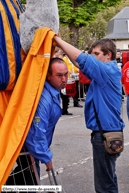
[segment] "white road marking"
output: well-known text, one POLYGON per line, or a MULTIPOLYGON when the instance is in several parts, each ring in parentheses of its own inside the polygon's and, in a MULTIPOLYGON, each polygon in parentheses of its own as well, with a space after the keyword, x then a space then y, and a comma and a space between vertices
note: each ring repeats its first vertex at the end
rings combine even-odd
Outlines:
MULTIPOLYGON (((77 162, 78 163, 73 163, 69 165, 66 165, 68 166, 64 168, 60 168, 55 171, 55 175, 60 173, 60 174, 64 172, 65 168, 72 167, 76 165, 83 164, 85 164, 88 160, 92 160, 94 158, 91 157, 87 157, 89 158, 82 159, 77 162)), ((48 174, 45 175, 40 177, 40 181, 41 180, 48 178, 48 174)))
POLYGON ((129 144, 129 142, 127 142, 123 144, 125 145, 123 146, 128 146, 129 144))
POLYGON ((80 115, 72 116, 62 118, 62 117, 58 120, 61 121, 68 119, 71 119, 83 116, 85 115, 83 114, 80 115))
MULTIPOLYGON (((64 168, 60 168, 55 171, 55 175, 58 174, 60 174, 64 172, 65 168, 72 167, 74 167, 76 165, 82 164, 81 165, 86 163, 88 160, 92 160, 94 158, 92 157, 87 157, 87 158, 79 160, 77 163, 73 163, 69 165, 66 165, 68 166, 64 168)), ((40 177, 40 181, 41 180, 48 178, 48 174, 45 175, 40 177)), ((123 146, 128 146, 129 144, 129 142, 127 142, 123 144, 125 145, 123 146)))

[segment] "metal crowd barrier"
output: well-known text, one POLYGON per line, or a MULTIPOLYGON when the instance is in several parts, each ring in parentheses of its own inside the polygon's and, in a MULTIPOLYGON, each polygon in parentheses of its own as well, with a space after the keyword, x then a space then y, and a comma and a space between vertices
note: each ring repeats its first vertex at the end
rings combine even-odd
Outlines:
MULTIPOLYGON (((36 163, 32 155, 28 152, 21 152, 18 157, 16 162, 7 180, 5 185, 7 186, 9 185, 13 186, 11 185, 17 186, 17 185, 21 186, 26 185, 24 186, 31 185, 41 185, 40 180, 36 166, 36 163)), ((54 171, 53 167, 52 169, 49 173, 48 171, 49 180, 50 184, 48 185, 58 185, 56 177, 54 171)), ((44 193, 46 192, 41 192, 44 193)), ((54 192, 57 193, 59 192, 54 192)), ((18 193, 18 191, 16 192, 18 193)))
POLYGON ((86 98, 84 90, 84 84, 81 84, 80 81, 78 85, 79 89, 78 87, 79 93, 79 99, 84 101, 86 98))

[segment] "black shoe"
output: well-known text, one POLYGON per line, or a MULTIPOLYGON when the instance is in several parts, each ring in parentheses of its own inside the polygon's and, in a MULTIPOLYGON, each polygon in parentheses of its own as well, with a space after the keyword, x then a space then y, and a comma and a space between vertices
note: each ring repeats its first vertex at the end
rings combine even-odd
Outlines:
POLYGON ((62 115, 74 115, 72 113, 66 112, 67 113, 62 113, 62 115))
POLYGON ((83 106, 79 104, 77 104, 75 105, 74 103, 74 107, 78 107, 82 108, 83 106))
POLYGON ((74 115, 71 113, 67 112, 66 115, 74 115))

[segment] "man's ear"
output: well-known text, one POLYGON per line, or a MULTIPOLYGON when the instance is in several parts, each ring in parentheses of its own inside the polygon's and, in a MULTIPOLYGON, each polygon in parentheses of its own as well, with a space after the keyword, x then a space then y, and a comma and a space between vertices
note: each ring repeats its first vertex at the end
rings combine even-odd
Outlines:
POLYGON ((112 55, 113 54, 109 51, 108 50, 107 59, 111 59, 112 55))
POLYGON ((50 81, 51 77, 50 73, 48 71, 47 76, 46 78, 48 78, 46 79, 50 81))

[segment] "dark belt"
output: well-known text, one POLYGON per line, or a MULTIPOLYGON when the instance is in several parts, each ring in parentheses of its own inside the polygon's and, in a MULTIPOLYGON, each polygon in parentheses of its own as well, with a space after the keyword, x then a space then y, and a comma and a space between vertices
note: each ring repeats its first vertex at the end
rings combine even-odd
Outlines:
MULTIPOLYGON (((94 134, 99 132, 101 131, 92 131, 93 134, 94 132, 94 134)), ((103 133, 106 133, 111 131, 104 131, 103 129, 103 133)))
MULTIPOLYGON (((91 136, 93 137, 96 133, 100 133, 100 131, 92 131, 91 136)), ((104 131, 103 129, 103 133, 106 133, 111 131, 104 131)))

